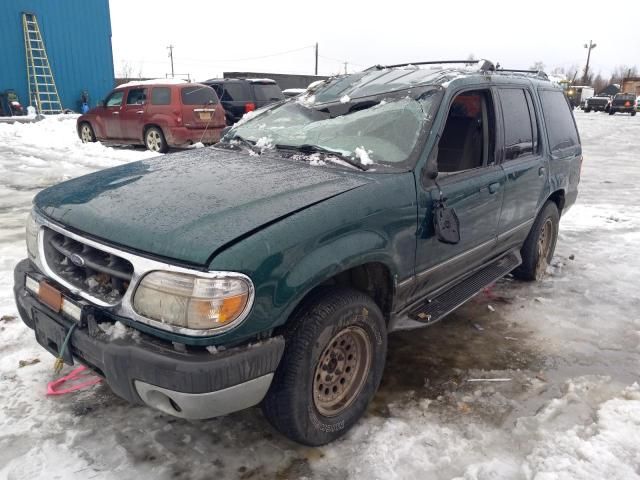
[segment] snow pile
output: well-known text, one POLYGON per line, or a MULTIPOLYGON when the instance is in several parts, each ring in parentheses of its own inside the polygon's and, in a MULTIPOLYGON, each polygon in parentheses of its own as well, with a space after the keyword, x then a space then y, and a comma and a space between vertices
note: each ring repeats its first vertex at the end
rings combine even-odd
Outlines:
POLYGON ((133 80, 129 82, 120 85, 116 88, 122 88, 143 85, 168 85, 183 84, 188 83, 187 81, 182 79, 168 78, 158 78, 160 79, 137 80, 133 80))
POLYGON ((369 155, 373 153, 371 150, 367 150, 362 146, 356 148, 354 152, 356 156, 360 161, 361 165, 369 165, 375 163, 371 159, 369 155))
POLYGON ((346 94, 340 98, 340 102, 344 104, 350 102, 351 98, 347 95, 346 94))

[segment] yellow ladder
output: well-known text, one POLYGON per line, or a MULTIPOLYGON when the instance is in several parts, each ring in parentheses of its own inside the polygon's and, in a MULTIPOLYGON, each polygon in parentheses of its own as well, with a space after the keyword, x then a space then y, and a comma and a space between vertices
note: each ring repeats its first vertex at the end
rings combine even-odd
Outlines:
POLYGON ((29 103, 36 108, 39 113, 46 114, 55 114, 63 111, 60 99, 48 58, 36 16, 32 13, 22 12, 22 18, 26 57, 26 61, 29 91, 29 103))

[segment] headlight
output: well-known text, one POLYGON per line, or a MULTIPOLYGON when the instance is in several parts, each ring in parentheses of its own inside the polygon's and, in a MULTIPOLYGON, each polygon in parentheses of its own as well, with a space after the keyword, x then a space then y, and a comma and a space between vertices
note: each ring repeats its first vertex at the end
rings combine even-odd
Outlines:
POLYGON ((28 255, 31 260, 35 260, 37 256, 38 246, 38 233, 39 227, 34 218, 32 213, 30 212, 27 218, 26 225, 26 243, 28 255))
POLYGON ((133 308, 139 315, 178 327, 197 330, 217 329, 229 325, 240 317, 244 317, 251 305, 253 286, 247 278, 233 275, 217 278, 206 278, 188 274, 160 271, 154 271, 143 277, 134 294, 133 308))

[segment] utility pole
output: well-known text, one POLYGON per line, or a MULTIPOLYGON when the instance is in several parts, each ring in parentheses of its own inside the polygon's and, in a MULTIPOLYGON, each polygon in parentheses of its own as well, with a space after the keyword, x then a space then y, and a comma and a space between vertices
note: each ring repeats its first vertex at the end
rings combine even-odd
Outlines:
POLYGON ((171 65, 171 73, 173 79, 174 77, 174 71, 173 54, 173 50, 174 46, 172 45, 170 45, 166 48, 169 50, 169 54, 167 55, 170 57, 171 65))
POLYGON ((347 68, 348 62, 345 61, 344 64, 344 73, 347 74, 347 68))
POLYGON ((318 73, 318 42, 316 42, 315 45, 315 74, 317 77, 318 73))
POLYGON ((588 80, 588 73, 589 69, 590 57, 591 50, 597 46, 597 45, 590 40, 588 44, 584 44, 584 48, 589 50, 588 51, 588 52, 586 64, 584 71, 583 80, 583 84, 586 84, 588 80))

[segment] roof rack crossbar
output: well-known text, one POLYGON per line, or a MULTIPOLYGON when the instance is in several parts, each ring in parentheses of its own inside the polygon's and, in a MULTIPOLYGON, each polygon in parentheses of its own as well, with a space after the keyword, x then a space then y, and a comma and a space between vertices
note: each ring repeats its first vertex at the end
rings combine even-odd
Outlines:
POLYGON ((531 74, 538 77, 546 79, 548 79, 547 75, 544 71, 540 70, 518 69, 505 69, 501 67, 500 66, 497 70, 496 68, 496 73, 504 72, 509 73, 522 73, 531 74))
POLYGON ((394 68, 412 66, 428 65, 455 64, 478 65, 479 71, 492 71, 496 69, 492 62, 483 59, 473 60, 466 59, 468 60, 449 60, 431 61, 411 62, 389 65, 376 65, 367 70, 375 69, 394 68))

